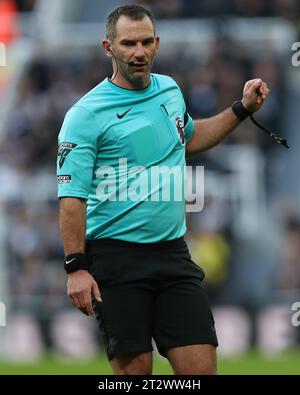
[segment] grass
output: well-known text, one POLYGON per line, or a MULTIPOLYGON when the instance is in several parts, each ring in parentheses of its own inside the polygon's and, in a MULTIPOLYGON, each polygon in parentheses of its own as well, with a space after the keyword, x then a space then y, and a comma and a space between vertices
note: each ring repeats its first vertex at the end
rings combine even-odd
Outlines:
MULTIPOLYGON (((219 358, 218 367, 219 374, 272 374, 276 375, 281 374, 300 374, 300 351, 296 351, 276 356, 270 357, 263 356, 256 352, 252 352, 235 358, 219 358)), ((0 375, 7 374, 13 375, 18 374, 28 375, 35 374, 61 374, 80 375, 93 374, 97 375, 112 374, 110 366, 103 354, 99 358, 87 361, 63 361, 53 357, 50 357, 34 363, 16 363, 0 361, 0 375)), ((156 357, 154 360, 154 365, 153 374, 173 374, 167 360, 156 357)))

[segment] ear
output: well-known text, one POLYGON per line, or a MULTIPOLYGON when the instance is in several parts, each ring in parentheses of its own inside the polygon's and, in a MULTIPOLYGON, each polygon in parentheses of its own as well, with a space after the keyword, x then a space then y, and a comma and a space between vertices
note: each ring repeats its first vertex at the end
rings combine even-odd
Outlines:
POLYGON ((160 37, 156 36, 155 39, 155 51, 157 55, 159 49, 160 43, 160 37))
POLYGON ((112 58, 112 53, 110 51, 111 44, 109 40, 107 39, 106 39, 102 41, 102 46, 107 57, 112 58))

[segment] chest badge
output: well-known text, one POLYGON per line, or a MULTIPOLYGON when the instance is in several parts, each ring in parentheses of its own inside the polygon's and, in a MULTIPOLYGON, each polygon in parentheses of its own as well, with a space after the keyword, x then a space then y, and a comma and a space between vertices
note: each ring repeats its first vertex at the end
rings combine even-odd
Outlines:
POLYGON ((177 117, 176 120, 176 125, 177 129, 180 139, 181 143, 184 144, 185 144, 186 139, 185 137, 184 126, 183 121, 179 118, 181 117, 177 117))

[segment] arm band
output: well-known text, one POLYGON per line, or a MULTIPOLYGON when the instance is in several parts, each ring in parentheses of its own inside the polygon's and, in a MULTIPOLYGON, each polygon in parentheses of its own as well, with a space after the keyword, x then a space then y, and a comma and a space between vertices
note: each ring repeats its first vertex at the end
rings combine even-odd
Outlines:
POLYGON ((239 120, 242 121, 244 120, 251 115, 253 114, 250 112, 245 108, 240 100, 236 100, 231 106, 232 110, 239 120))
POLYGON ((87 258, 85 254, 79 253, 75 253, 69 255, 65 257, 64 264, 64 268, 67 274, 74 272, 78 270, 88 270, 89 266, 87 258))

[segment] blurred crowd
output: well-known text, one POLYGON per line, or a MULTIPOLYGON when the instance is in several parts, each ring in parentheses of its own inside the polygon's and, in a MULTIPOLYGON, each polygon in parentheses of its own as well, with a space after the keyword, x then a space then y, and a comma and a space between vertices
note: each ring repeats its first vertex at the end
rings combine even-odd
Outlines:
POLYGON ((149 7, 158 18, 175 18, 203 16, 212 17, 221 16, 225 15, 230 16, 257 17, 255 16, 270 17, 277 16, 294 19, 299 16, 300 8, 300 3, 296 0, 200 0, 170 0, 166 1, 154 0, 141 0, 135 3, 142 4, 149 7))
MULTIPOLYGON (((58 229, 58 204, 54 196, 42 202, 32 202, 30 198, 24 201, 21 185, 23 177, 52 174, 54 183, 57 151, 57 136, 66 111, 83 95, 111 73, 111 64, 99 53, 99 49, 93 49, 88 56, 74 56, 36 57, 27 66, 19 85, 14 107, 5 126, 5 137, 0 143, 0 181, 3 186, 0 195, 7 217, 7 240, 9 269, 8 278, 15 309, 34 309, 39 316, 69 304, 65 294, 65 279, 62 268, 63 252, 58 229)), ((182 89, 189 112, 195 118, 209 117, 223 110, 241 97, 244 81, 258 76, 266 81, 271 90, 271 95, 258 117, 261 122, 276 130, 282 122, 283 93, 286 89, 284 66, 276 56, 254 59, 235 42, 220 37, 215 43, 205 61, 192 62, 186 57, 178 65, 176 49, 168 61, 157 59, 154 72, 173 76, 182 89)), ((206 285, 213 303, 219 303, 226 299, 228 303, 244 303, 246 298, 243 294, 247 289, 247 277, 243 281, 237 276, 235 289, 230 278, 239 264, 238 256, 240 241, 232 232, 232 214, 227 200, 209 198, 202 213, 189 215, 188 220, 189 231, 187 237, 193 259, 203 267, 206 273, 206 285), (237 287, 239 292, 233 293, 237 287)), ((148 5, 158 18, 228 15, 255 16, 282 15, 293 20, 299 13, 300 2, 294 0, 263 1, 259 0, 209 0, 205 1, 187 0, 152 1, 142 0, 140 4, 148 5)), ((265 285, 266 289, 300 289, 300 272, 299 251, 300 221, 288 218, 284 225, 283 254, 269 267, 272 274, 265 285), (275 276, 273 272, 275 265, 280 265, 275 276)), ((239 131, 231 135, 223 144, 253 144, 266 157, 266 188, 268 193, 273 180, 268 165, 270 159, 278 148, 250 122, 246 121, 240 126, 239 131)), ((214 155, 209 152, 195 157, 190 163, 194 165, 203 165, 220 173, 224 172, 219 162, 215 160, 214 155)), ((17 1, 19 9, 28 11, 33 7, 34 1, 17 1)), ((255 298, 255 286, 247 296, 255 298)))
MULTIPOLYGON (((177 17, 175 18, 202 16, 210 16, 214 17, 220 15, 224 15, 243 16, 247 17, 258 16, 268 17, 278 16, 288 18, 295 18, 298 13, 299 16, 300 6, 298 0, 200 0, 169 0, 165 3, 158 0, 140 0, 138 1, 126 2, 129 4, 135 3, 150 7, 157 18, 168 18, 177 17)), ((26 12, 34 10, 37 0, 1 0, 1 2, 14 2, 20 12, 26 12)))

